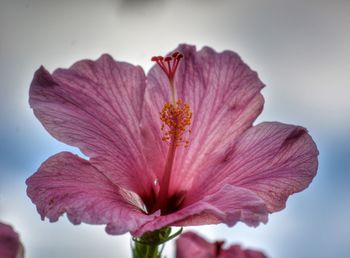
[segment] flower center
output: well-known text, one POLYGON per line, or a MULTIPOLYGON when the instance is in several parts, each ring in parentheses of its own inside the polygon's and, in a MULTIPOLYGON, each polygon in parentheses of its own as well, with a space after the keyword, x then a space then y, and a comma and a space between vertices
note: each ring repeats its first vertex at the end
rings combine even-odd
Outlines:
POLYGON ((151 59, 158 64, 168 78, 171 94, 171 103, 170 101, 164 104, 163 108, 160 113, 162 140, 169 145, 165 166, 162 179, 160 181, 160 187, 156 207, 161 210, 161 214, 167 214, 177 209, 177 208, 181 203, 183 199, 182 194, 177 193, 169 194, 169 189, 172 169, 177 147, 181 146, 188 147, 189 145, 189 140, 185 138, 185 134, 192 132, 188 127, 190 126, 192 117, 192 112, 188 103, 183 103, 181 99, 176 99, 176 90, 174 82, 175 74, 181 59, 184 58, 182 54, 176 52, 169 56, 164 57, 160 56, 156 56, 151 59))

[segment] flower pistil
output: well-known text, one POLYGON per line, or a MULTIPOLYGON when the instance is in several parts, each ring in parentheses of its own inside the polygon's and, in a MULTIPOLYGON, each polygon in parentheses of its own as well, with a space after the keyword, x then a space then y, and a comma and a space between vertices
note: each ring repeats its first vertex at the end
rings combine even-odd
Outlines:
POLYGON ((169 80, 170 88, 171 91, 172 101, 175 106, 176 102, 176 89, 174 83, 174 79, 176 71, 180 62, 180 61, 184 56, 178 52, 174 52, 171 56, 165 56, 167 57, 160 56, 156 56, 152 57, 151 61, 153 61, 157 63, 167 76, 169 80))
POLYGON ((176 148, 180 146, 188 147, 190 142, 188 139, 185 139, 185 133, 190 133, 191 129, 187 128, 191 125, 192 112, 188 103, 183 103, 181 99, 176 97, 176 88, 174 82, 174 77, 180 61, 184 56, 178 52, 176 52, 171 55, 166 57, 158 56, 153 57, 151 60, 157 63, 166 75, 168 77, 171 94, 171 101, 165 103, 160 113, 162 137, 162 141, 166 142, 169 146, 163 175, 160 186, 158 198, 157 207, 161 210, 162 214, 167 214, 168 212, 177 207, 168 207, 174 205, 176 206, 180 204, 175 199, 175 204, 173 204, 173 197, 177 195, 170 196, 169 189, 172 169, 176 151, 176 148))

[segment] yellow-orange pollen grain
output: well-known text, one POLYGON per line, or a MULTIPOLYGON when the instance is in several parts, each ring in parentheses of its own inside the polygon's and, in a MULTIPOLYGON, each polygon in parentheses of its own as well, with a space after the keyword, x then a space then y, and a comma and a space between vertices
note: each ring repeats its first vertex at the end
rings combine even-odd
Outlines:
POLYGON ((188 139, 185 139, 185 133, 190 133, 191 129, 187 128, 191 125, 192 112, 188 103, 182 103, 181 99, 178 99, 175 104, 175 105, 169 102, 165 103, 164 107, 160 113, 160 119, 162 122, 161 129, 163 132, 162 141, 169 143, 174 143, 176 147, 181 146, 188 147, 190 143, 188 139))

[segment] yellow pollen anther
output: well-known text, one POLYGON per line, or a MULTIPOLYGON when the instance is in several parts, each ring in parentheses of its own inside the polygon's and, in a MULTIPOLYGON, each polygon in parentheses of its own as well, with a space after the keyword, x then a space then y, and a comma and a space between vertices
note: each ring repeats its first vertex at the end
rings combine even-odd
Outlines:
POLYGON ((183 144, 186 148, 190 144, 189 140, 184 140, 184 134, 192 130, 187 128, 191 123, 192 116, 192 112, 188 103, 182 103, 181 99, 178 99, 174 105, 169 102, 165 103, 164 107, 160 113, 160 118, 162 122, 161 129, 164 133, 163 134, 162 140, 170 144, 172 141, 176 146, 180 146, 183 144))

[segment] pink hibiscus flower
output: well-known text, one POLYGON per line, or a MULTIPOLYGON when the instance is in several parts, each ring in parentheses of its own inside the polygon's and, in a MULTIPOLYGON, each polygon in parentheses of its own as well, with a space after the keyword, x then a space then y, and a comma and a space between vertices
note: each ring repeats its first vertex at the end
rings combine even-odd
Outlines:
POLYGON ((217 241, 213 243, 208 242, 203 238, 196 234, 192 232, 186 232, 179 237, 176 241, 176 257, 179 258, 242 258, 267 258, 262 252, 249 249, 244 249, 239 245, 232 245, 227 248, 223 248, 224 241, 217 241))
POLYGON ((207 47, 197 52, 194 46, 181 45, 173 55, 165 58, 157 57, 151 59, 157 63, 146 76, 140 67, 114 60, 107 54, 95 61, 85 60, 78 62, 68 69, 58 69, 51 74, 43 67, 37 70, 31 84, 29 101, 34 113, 50 134, 60 141, 79 148, 90 160, 83 159, 69 152, 61 152, 51 157, 43 163, 36 173, 27 180, 28 192, 43 220, 46 216, 52 223, 65 213, 72 223, 106 224, 106 231, 110 234, 121 234, 129 231, 135 236, 167 226, 180 226, 225 223, 230 226, 240 221, 252 226, 267 222, 268 214, 283 209, 288 196, 305 189, 316 175, 318 150, 305 128, 276 122, 266 122, 253 126, 253 122, 262 110, 264 101, 260 91, 264 86, 256 74, 232 51, 218 53, 207 47))
POLYGON ((19 239, 19 235, 15 232, 11 226, 4 224, 0 222, 0 258, 22 258, 23 256, 23 247, 19 239))

